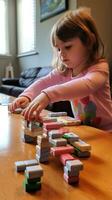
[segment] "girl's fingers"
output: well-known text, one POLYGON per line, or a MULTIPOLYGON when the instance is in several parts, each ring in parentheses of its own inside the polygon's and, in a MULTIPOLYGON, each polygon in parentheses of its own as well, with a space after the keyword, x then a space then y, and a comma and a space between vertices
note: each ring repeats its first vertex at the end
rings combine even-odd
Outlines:
POLYGON ((42 110, 42 108, 40 104, 36 110, 35 117, 36 121, 41 121, 42 123, 42 117, 41 119, 40 114, 42 110))
POLYGON ((21 108, 23 108, 24 109, 27 105, 28 107, 28 103, 30 102, 24 101, 23 100, 20 104, 21 108))
POLYGON ((25 109, 23 110, 22 115, 23 115, 25 119, 30 121, 31 120, 33 115, 34 115, 35 108, 35 104, 34 106, 30 105, 25 109))
POLYGON ((10 104, 9 103, 8 109, 10 112, 14 112, 16 110, 14 109, 21 108, 25 108, 26 106, 26 104, 27 106, 29 101, 27 99, 23 98, 19 98, 17 99, 10 104))
POLYGON ((34 100, 29 104, 27 108, 23 110, 22 114, 26 120, 31 121, 33 117, 34 118, 35 118, 36 121, 40 120, 40 119, 39 115, 42 110, 43 109, 44 109, 47 104, 45 100, 44 102, 45 95, 43 99, 43 95, 41 98, 39 97, 34 100))
POLYGON ((12 103, 8 105, 8 109, 10 112, 14 112, 15 108, 14 107, 14 103, 12 103))
POLYGON ((30 121, 35 118, 35 120, 38 120, 38 117, 41 111, 41 106, 38 104, 34 105, 31 105, 27 107, 27 108, 23 110, 22 115, 23 115, 25 119, 30 121))

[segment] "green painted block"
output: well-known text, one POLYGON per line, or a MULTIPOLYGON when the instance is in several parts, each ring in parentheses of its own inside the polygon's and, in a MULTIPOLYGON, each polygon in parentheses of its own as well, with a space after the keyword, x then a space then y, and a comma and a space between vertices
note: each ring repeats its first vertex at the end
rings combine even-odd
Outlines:
POLYGON ((26 178, 23 183, 23 186, 26 192, 33 192, 37 191, 41 189, 41 182, 37 182, 31 183, 30 184, 26 181, 28 180, 26 178))
POLYGON ((69 139, 70 137, 70 136, 66 134, 65 133, 62 137, 66 139, 69 139))

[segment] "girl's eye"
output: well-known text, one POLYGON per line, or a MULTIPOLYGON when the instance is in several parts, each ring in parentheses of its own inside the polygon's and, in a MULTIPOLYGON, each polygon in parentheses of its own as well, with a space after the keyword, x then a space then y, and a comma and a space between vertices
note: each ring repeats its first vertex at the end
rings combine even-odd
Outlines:
POLYGON ((69 45, 71 46, 65 46, 65 49, 69 49, 73 46, 69 45))

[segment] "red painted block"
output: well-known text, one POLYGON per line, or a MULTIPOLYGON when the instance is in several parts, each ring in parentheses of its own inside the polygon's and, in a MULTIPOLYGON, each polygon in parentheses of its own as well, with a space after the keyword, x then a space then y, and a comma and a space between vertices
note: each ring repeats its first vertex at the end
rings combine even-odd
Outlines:
POLYGON ((51 154, 54 156, 58 156, 62 154, 71 153, 75 152, 74 151, 74 147, 73 147, 69 145, 65 146, 57 147, 52 147, 51 150, 51 154))
POLYGON ((43 123, 43 128, 44 128, 48 130, 58 129, 62 127, 63 127, 64 123, 63 125, 63 122, 50 122, 48 123, 43 123))
POLYGON ((60 156, 60 160, 63 165, 66 165, 66 161, 71 160, 75 160, 77 158, 75 158, 70 154, 63 154, 61 155, 60 156))
POLYGON ((63 127, 59 129, 59 132, 63 134, 70 132, 69 131, 69 129, 65 127, 63 127))

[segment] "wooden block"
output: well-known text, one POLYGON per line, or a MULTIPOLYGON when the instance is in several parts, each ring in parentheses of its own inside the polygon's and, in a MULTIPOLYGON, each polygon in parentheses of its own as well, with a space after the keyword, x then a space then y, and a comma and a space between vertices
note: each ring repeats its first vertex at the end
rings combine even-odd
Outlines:
POLYGON ((91 145, 85 142, 80 139, 77 141, 72 143, 73 146, 77 148, 81 151, 83 152, 84 151, 90 151, 91 149, 91 145))
POLYGON ((63 127, 63 123, 61 122, 51 122, 47 123, 43 123, 43 127, 48 130, 57 129, 58 129, 62 127, 63 127))
POLYGON ((75 170, 69 171, 67 167, 65 165, 64 168, 64 173, 68 176, 70 177, 75 176, 79 176, 79 172, 81 172, 79 170, 75 170))
POLYGON ((63 136, 63 138, 67 139, 68 142, 72 142, 77 141, 79 140, 79 136, 72 132, 67 132, 69 133, 65 133, 63 136))
POLYGON ((62 146, 66 146, 67 144, 67 140, 63 138, 59 138, 55 139, 51 139, 50 142, 50 143, 54 145, 53 146, 57 147, 62 146))
POLYGON ((75 176, 71 177, 67 176, 64 172, 64 180, 69 184, 75 184, 79 183, 79 176, 75 176))
POLYGON ((59 129, 54 130, 56 129, 49 131, 48 134, 51 139, 61 138, 63 135, 62 131, 61 133, 59 129))
POLYGON ((56 122, 57 122, 57 118, 55 117, 43 117, 42 120, 43 123, 56 122))
POLYGON ((67 112, 50 112, 52 113, 48 113, 49 118, 50 117, 54 117, 65 116, 67 115, 67 112))
POLYGON ((60 160, 63 165, 66 165, 66 161, 71 160, 75 160, 77 158, 75 158, 70 154, 63 154, 61 155, 60 156, 60 160))
POLYGON ((57 120, 60 122, 63 122, 65 126, 72 126, 76 125, 76 126, 81 124, 81 120, 77 119, 67 116, 61 116, 63 117, 59 117, 57 120))
POLYGON ((74 151, 74 148, 72 146, 68 145, 67 146, 55 147, 51 147, 51 154, 54 156, 58 156, 62 154, 71 153, 75 152, 74 151))
POLYGON ((16 161, 15 164, 16 170, 17 172, 24 171, 25 170, 27 166, 33 166, 38 164, 38 161, 35 159, 31 160, 30 160, 16 161))
POLYGON ((74 160, 70 160, 66 161, 66 167, 67 167, 69 171, 74 171, 77 170, 75 171, 79 170, 79 171, 83 169, 83 164, 80 160, 76 159, 74 160))
POLYGON ((37 178, 43 176, 43 170, 41 166, 40 165, 36 165, 34 166, 26 167, 25 173, 27 176, 27 177, 32 179, 33 178, 37 178))
POLYGON ((23 161, 16 161, 15 164, 16 170, 17 172, 21 172, 25 170, 26 168, 25 162, 23 161))

